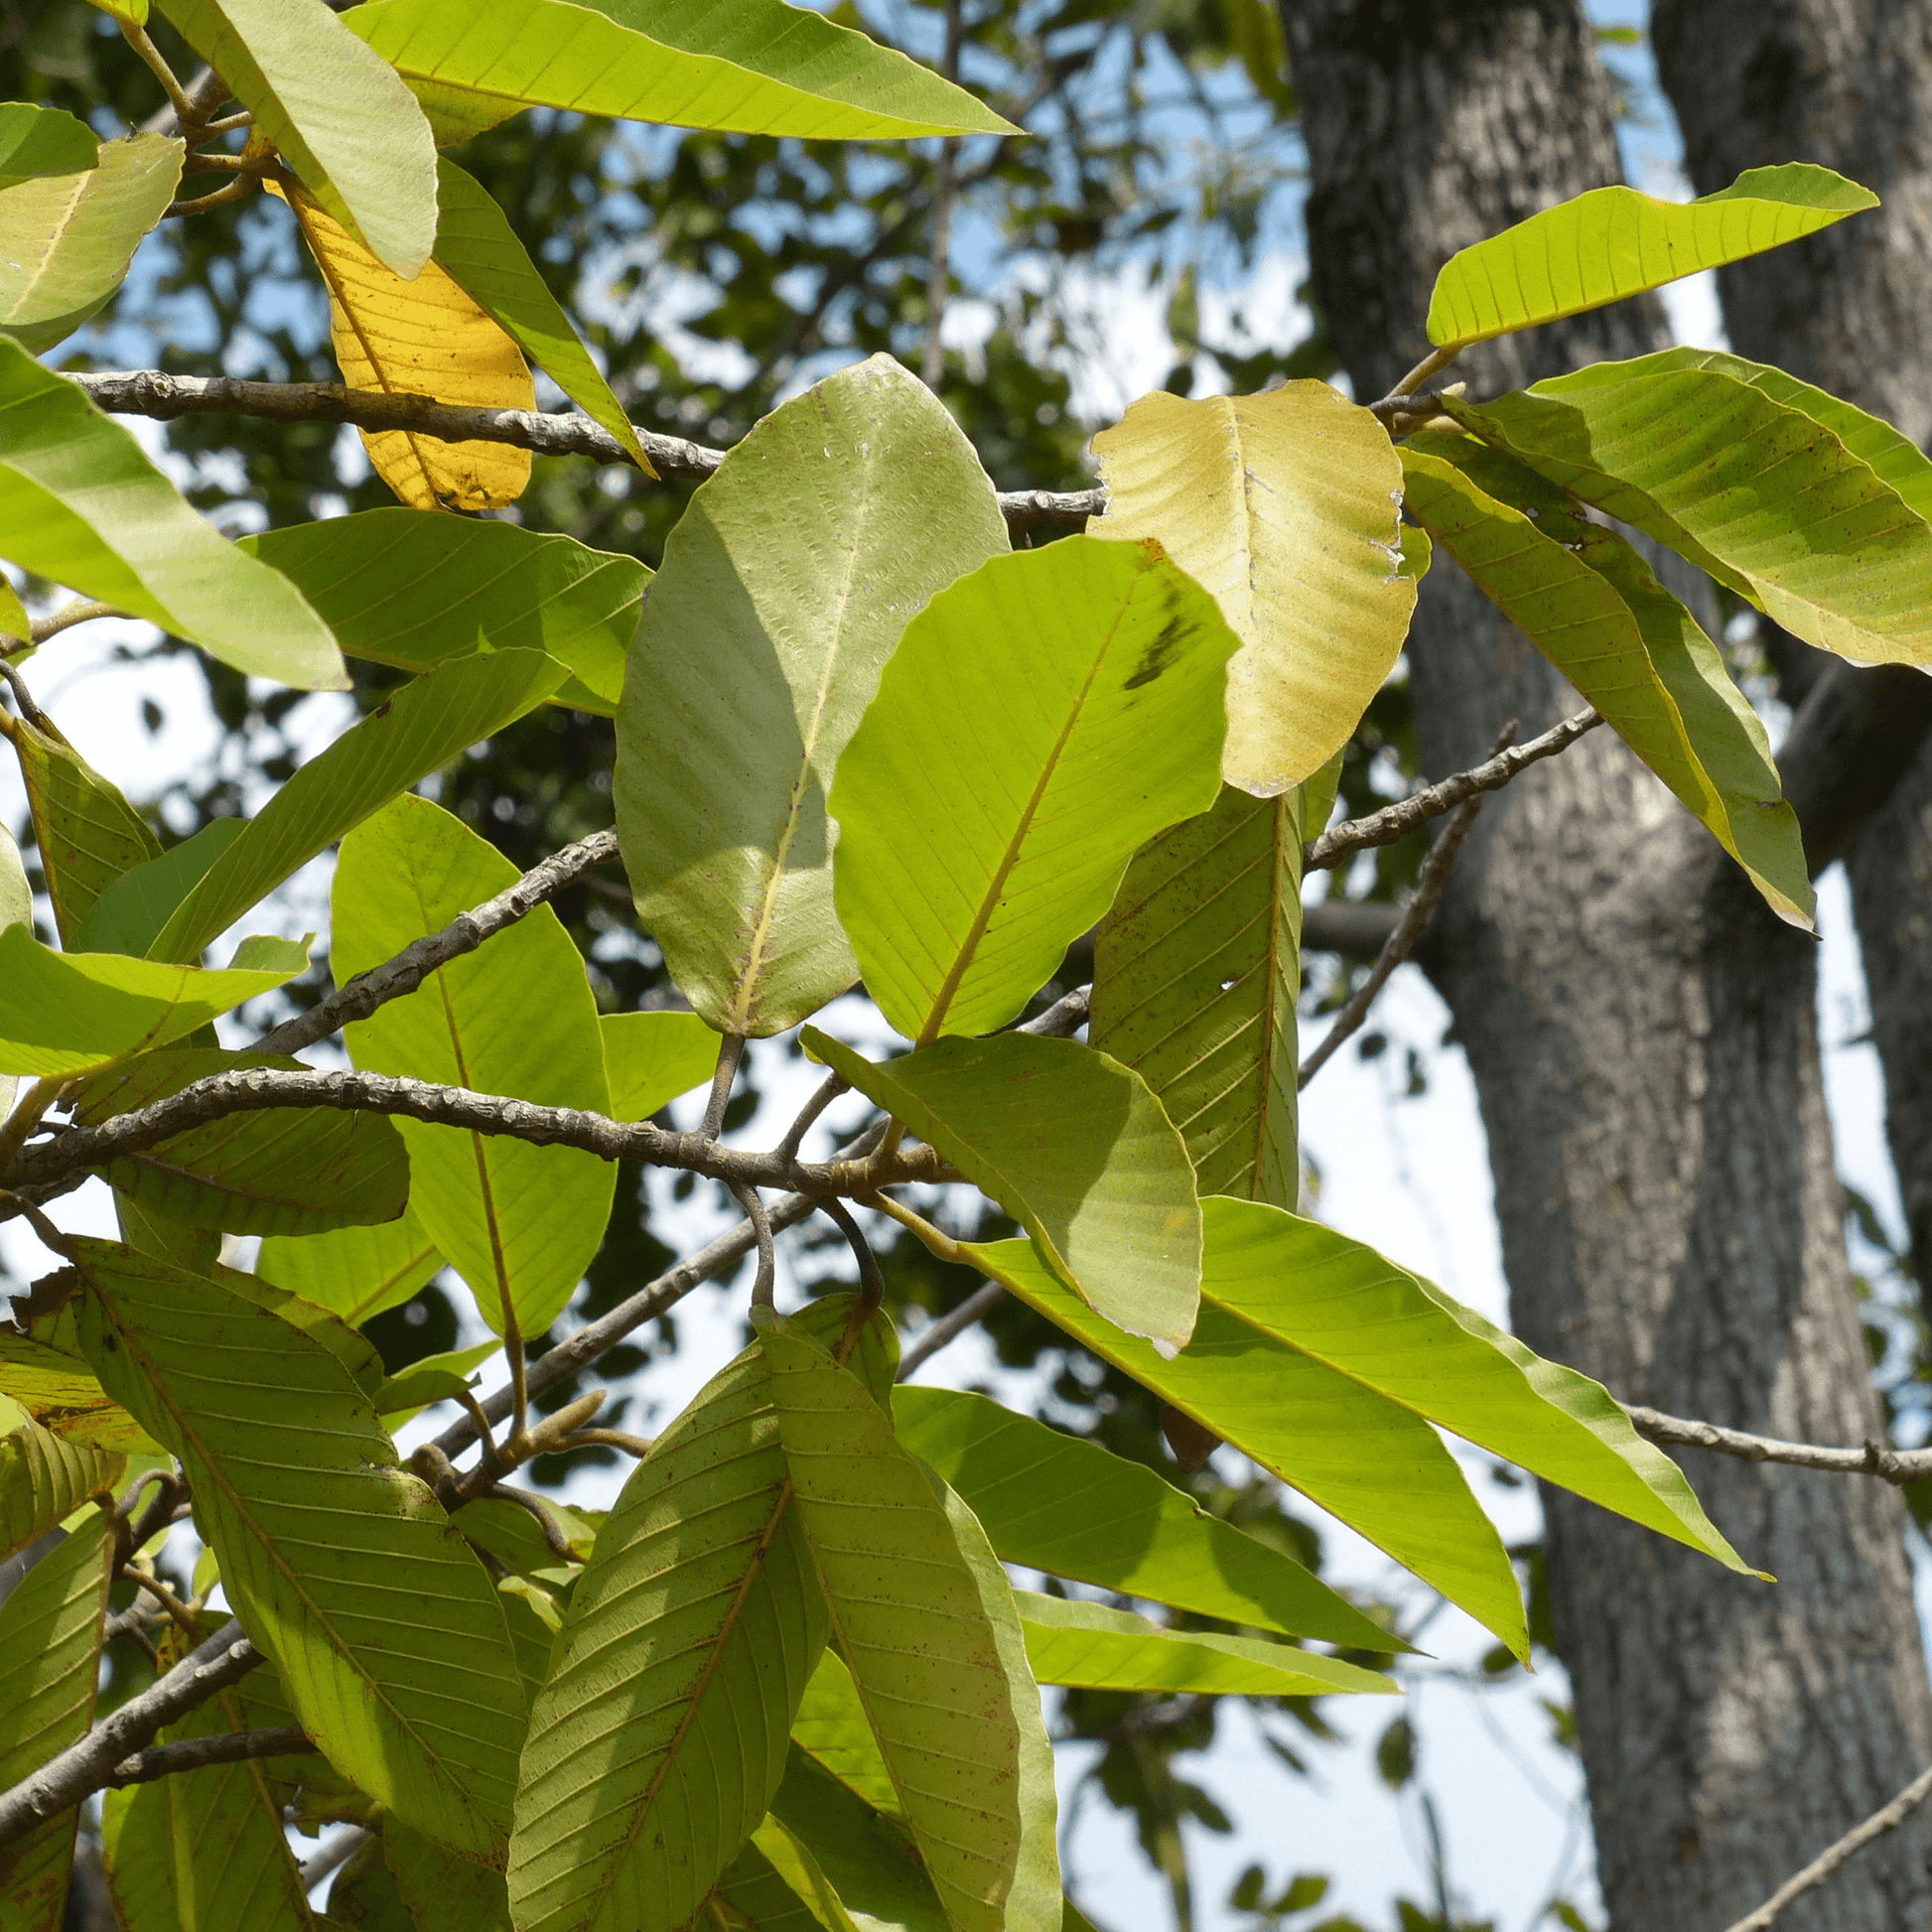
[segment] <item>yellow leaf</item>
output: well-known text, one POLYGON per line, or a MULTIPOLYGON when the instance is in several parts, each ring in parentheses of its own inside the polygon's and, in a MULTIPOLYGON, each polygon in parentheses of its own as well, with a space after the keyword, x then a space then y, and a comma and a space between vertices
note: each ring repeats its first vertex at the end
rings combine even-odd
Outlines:
MULTIPOLYGON (((529 367, 514 341, 433 260, 410 282, 397 276, 301 191, 289 195, 331 294, 333 340, 345 381, 351 389, 431 396, 453 406, 529 410, 535 406, 529 367)), ((530 452, 487 442, 449 443, 414 431, 362 432, 372 466, 401 500, 412 508, 473 510, 506 505, 518 496, 530 478, 530 452)))
POLYGON ((1277 796, 1316 771, 1347 740, 1399 654, 1416 601, 1415 577, 1402 574, 1398 522, 1403 470, 1389 438, 1375 418, 1320 381, 1298 380, 1263 395, 1186 400, 1159 392, 1135 402, 1121 423, 1093 440, 1109 495, 1106 513, 1088 527, 1098 537, 1158 540, 1173 560, 1211 593, 1244 646, 1229 664, 1226 781, 1258 797, 1277 796))

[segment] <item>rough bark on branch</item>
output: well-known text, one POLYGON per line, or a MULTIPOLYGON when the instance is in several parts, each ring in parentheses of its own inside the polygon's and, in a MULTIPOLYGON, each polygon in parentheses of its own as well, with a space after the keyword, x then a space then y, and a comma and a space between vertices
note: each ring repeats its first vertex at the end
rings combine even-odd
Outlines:
POLYGON ((1639 1434, 1660 1445, 1702 1448, 1748 1461, 1771 1462, 1834 1472, 1870 1474, 1900 1485, 1932 1475, 1932 1450, 1896 1451, 1871 1439, 1861 1449, 1788 1442, 1720 1427, 1707 1421, 1680 1419, 1643 1406, 1629 1406, 1626 1410, 1639 1434))
POLYGON ((228 1732, 157 1745, 135 1752, 113 1767, 101 1788, 118 1788, 207 1766, 316 1751, 318 1747, 298 1725, 228 1732))

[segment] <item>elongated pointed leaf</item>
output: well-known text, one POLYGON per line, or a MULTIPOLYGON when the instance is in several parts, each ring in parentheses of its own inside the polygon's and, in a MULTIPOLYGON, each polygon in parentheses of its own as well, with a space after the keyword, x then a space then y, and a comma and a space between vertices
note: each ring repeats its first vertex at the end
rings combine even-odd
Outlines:
POLYGON ((1807 641, 1861 661, 1932 663, 1932 526, 1815 417, 1725 371, 1648 357, 1591 367, 1480 405, 1445 404, 1457 419, 1563 487, 1678 551, 1807 641))
POLYGON ((345 1369, 319 1343, 228 1290, 99 1241, 77 1241, 74 1250, 89 1287, 80 1317, 83 1346, 104 1384, 180 1456, 194 1491, 198 1528, 217 1552, 223 1587, 252 1638, 276 1666, 299 1720, 338 1768, 411 1825, 483 1862, 503 1853, 524 1708, 501 1611, 487 1576, 425 1485, 398 1467, 393 1447, 345 1369))
POLYGON ((894 1438, 889 1419, 858 1381, 797 1330, 767 1324, 759 1335, 806 1546, 827 1603, 833 1635, 850 1670, 899 1796, 900 1808, 956 1932, 990 1932, 1001 1926, 1026 1847, 1022 1802, 1022 1742, 1005 1664, 975 1577, 925 1473, 894 1438))
POLYGON ((126 1409, 108 1397, 78 1347, 71 1311, 31 1319, 26 1333, 0 1325, 0 1392, 61 1445, 63 1452, 94 1453, 113 1458, 161 1449, 126 1409))
POLYGON ((971 96, 867 37, 775 0, 727 0, 696 12, 664 0, 609 0, 596 10, 549 0, 387 0, 351 13, 346 23, 398 69, 422 101, 443 145, 461 142, 530 105, 719 130, 829 139, 888 139, 947 133, 1008 133, 1016 131, 971 96))
POLYGON ((16 925, 0 930, 0 1070, 35 1075, 81 1073, 132 1053, 176 1041, 218 1015, 287 981, 291 971, 207 970, 110 954, 61 954, 36 942, 28 928, 16 925))
MULTIPOLYGON (((409 1161, 394 1123, 378 1116, 308 1109, 233 1114, 107 1165, 108 1182, 146 1208, 185 1225, 242 1234, 297 1234, 396 1219, 403 1213, 409 1194, 409 1161)), ((211 1074, 255 1068, 307 1071, 302 1062, 283 1056, 177 1047, 151 1053, 86 1082, 74 1097, 75 1119, 87 1126, 135 1110, 211 1074)))
POLYGON ((574 674, 553 700, 612 716, 621 692, 625 657, 649 570, 632 559, 593 550, 566 536, 538 533, 502 521, 453 519, 445 514, 390 507, 269 531, 240 543, 289 577, 331 624, 345 652, 404 669, 424 672, 474 649, 481 637, 496 649, 544 650, 574 674))
MULTIPOLYGON (((97 1510, 75 1525, 62 1542, 40 1560, 0 1605, 0 1789, 10 1789, 86 1733, 93 1712, 101 1631, 115 1548, 109 1516, 97 1510)), ((0 1851, 0 1922, 11 1932, 61 1932, 78 1812, 54 1815, 0 1851)))
MULTIPOLYGON (((535 386, 516 343, 434 260, 408 281, 388 267, 315 202, 296 192, 289 198, 331 296, 332 342, 347 387, 387 395, 427 394, 444 403, 469 407, 531 410, 535 386)), ((530 479, 532 453, 499 442, 449 443, 413 430, 359 431, 372 466, 403 503, 418 509, 481 510, 513 502, 530 479)))
POLYGON ((909 625, 842 763, 829 808, 838 823, 837 905, 873 996, 896 1029, 923 1045, 943 1033, 982 1034, 1011 1020, 1059 964, 1066 946, 1105 913, 1135 849, 1169 825, 1208 809, 1219 790, 1226 663, 1239 644, 1210 598, 1150 543, 1109 544, 1084 536, 995 559, 945 591, 909 625))
POLYGON ((1144 1080, 1082 1043, 1009 1033, 979 1040, 945 1039, 880 1067, 812 1028, 802 1035, 806 1048, 912 1129, 1026 1226, 1061 1275, 1098 1312, 1129 1331, 1178 1346, 1191 1330, 1199 1278, 1200 1213, 1185 1148, 1144 1080))
MULTIPOLYGON (((610 1105, 601 1032, 582 957, 550 906, 542 906, 477 951, 439 967, 420 989, 345 1030, 351 1056, 361 1068, 601 1113, 610 1105)), ((565 1306, 602 1241, 614 1194, 616 1167, 578 1148, 532 1146, 509 1138, 411 1121, 401 1123, 412 1166, 411 1203, 426 1233, 474 1291, 480 1311, 497 1333, 541 1334, 565 1306)), ((344 841, 334 889, 334 966, 341 980, 375 965, 515 882, 517 869, 450 812, 406 793, 344 841)))
POLYGON ((1305 787, 1262 801, 1225 785, 1213 809, 1157 837, 1137 854, 1096 938, 1090 1042, 1143 1076, 1184 1139, 1201 1193, 1231 1193, 1293 1207, 1299 1195, 1296 1007, 1300 992, 1305 787))
POLYGON ((40 354, 73 333, 111 298, 124 278, 135 249, 172 201, 181 178, 185 146, 178 138, 136 133, 124 140, 105 142, 74 171, 7 186, 0 178, 0 330, 30 352, 40 354))
POLYGON ((975 1394, 905 1385, 894 1393, 894 1413, 900 1442, 935 1469, 971 1507, 1002 1560, 1234 1622, 1360 1648, 1398 1647, 1395 1640, 1294 1559, 1218 1520, 1152 1470, 975 1394))
POLYGON ((345 1227, 321 1235, 266 1238, 256 1264, 259 1275, 305 1301, 330 1310, 352 1327, 412 1299, 442 1266, 442 1257, 413 1211, 407 1209, 400 1219, 373 1226, 345 1227))
POLYGON ((383 1824, 383 1855, 417 1932, 509 1932, 510 1919, 503 1875, 457 1857, 427 1837, 392 1818, 383 1824))
MULTIPOLYGON (((32 927, 33 896, 17 845, 9 831, 0 826, 0 930, 15 926, 32 927)), ((0 1075, 0 1120, 4 1119, 12 1105, 18 1086, 17 1075, 0 1075)))
POLYGON ((1408 506, 1497 605, 1527 633, 1749 874, 1768 904, 1787 921, 1809 931, 1813 901, 1797 815, 1786 801, 1763 728, 1732 683, 1716 646, 1622 538, 1576 512, 1575 501, 1520 464, 1459 437, 1430 435, 1403 448, 1408 506))
POLYGON ((422 111, 388 63, 373 55, 323 0, 163 0, 163 9, 194 48, 220 75, 315 199, 397 276, 415 277, 429 258, 437 227, 434 143, 422 111))
MULTIPOLYGON (((65 1439, 27 1419, 0 1440, 0 1563, 6 1560, 74 1513, 91 1497, 110 1497, 125 1468, 125 1456, 65 1439)), ((0 1392, 11 1396, 7 1359, 0 1353, 0 1392)))
POLYGON ((1189 1345, 1171 1361, 1101 1320, 1063 1286, 1029 1241, 977 1245, 972 1252, 976 1263, 1084 1344, 1334 1515, 1455 1602, 1527 1662, 1529 1640, 1518 1584, 1500 1538, 1477 1505, 1453 1457, 1422 1418, 1276 1337, 1206 1292, 1189 1345))
POLYGON ((766 1816, 746 1852, 761 1860, 794 1900, 805 1907, 811 1921, 827 1932, 860 1932, 860 1928, 848 1911, 824 1871, 805 1845, 774 1817, 766 1816))
MULTIPOLYGON (((844 1926, 829 1921, 823 1901, 811 1895, 811 1878, 803 1879, 798 1867, 811 1856, 797 1839, 769 1815, 715 1889, 707 1908, 737 1932, 844 1932, 844 1926), (772 1846, 789 1868, 782 1873, 766 1855, 760 1844, 772 1846)), ((812 1875, 823 1880, 823 1873, 811 1860, 812 1875)))
POLYGON ((1875 195, 1822 167, 1795 163, 1746 171, 1730 187, 1683 206, 1618 186, 1590 191, 1456 253, 1439 273, 1428 318, 1429 340, 1439 345, 1459 345, 1577 314, 1795 240, 1877 204, 1875 195))
POLYGON ((458 660, 407 684, 296 772, 188 896, 148 950, 152 959, 193 959, 232 922, 313 857, 341 839, 399 792, 532 709, 560 685, 565 668, 539 651, 518 649, 489 652, 458 660))
POLYGON ((103 1793, 102 1845, 104 1872, 121 1932, 180 1932, 181 1920, 175 1889, 169 1781, 163 1778, 103 1793))
POLYGON ((419 1932, 384 1859, 381 1838, 371 1837, 342 1865, 330 1886, 329 1903, 332 1909, 324 1925, 332 1932, 339 1926, 356 1927, 356 1932, 419 1932))
POLYGON ((1158 540, 1173 560, 1212 594, 1243 645, 1229 667, 1224 774, 1231 785, 1272 798, 1309 776, 1344 745, 1397 660, 1416 602, 1416 582, 1398 567, 1400 463, 1381 423, 1324 383, 1304 378, 1257 396, 1186 399, 1158 392, 1136 402, 1120 424, 1093 439, 1108 491, 1107 512, 1088 526, 1095 536, 1158 540))
POLYGON ((0 338, 0 554, 29 570, 159 624, 235 668, 305 689, 346 689, 347 679, 327 627, 289 582, 217 535, 150 462, 131 435, 101 412, 75 387, 40 365, 17 344, 0 338))
POLYGON ((0 191, 33 179, 70 175, 95 168, 98 157, 98 140, 86 123, 62 110, 16 102, 0 103, 0 191))
POLYGON ((154 859, 132 867, 107 887, 76 930, 68 949, 76 952, 113 952, 142 957, 179 905, 233 841, 244 833, 245 821, 232 817, 217 818, 187 840, 154 859))
MULTIPOLYGON (((794 1746, 770 1814, 811 1857, 841 1900, 870 1932, 953 1932, 953 1926, 903 1817, 878 1811, 799 1748, 794 1746)), ((769 1919, 754 1919, 760 1932, 793 1932, 790 1923, 774 1913, 769 1919)), ((728 1900, 740 1897, 741 1868, 735 1868, 724 1889, 728 1900)), ((768 1911, 784 1902, 767 1892, 753 1897, 768 1911)), ((806 1921, 798 1921, 801 1932, 810 1932, 806 1921)))
POLYGON ((1310 1697, 1331 1693, 1401 1696, 1401 1687, 1388 1677, 1291 1646, 1211 1633, 1170 1631, 1142 1616, 1102 1605, 1021 1590, 1017 1598, 1032 1667, 1039 1683, 1172 1694, 1310 1697))
POLYGON ((721 1036, 697 1015, 671 1012, 640 1012, 606 1016, 601 1021, 613 1118, 628 1122, 647 1119, 674 1098, 709 1080, 717 1064, 721 1036))
POLYGON ((639 912, 695 1009, 720 1030, 761 1036, 788 1029, 853 983, 859 969, 833 907, 833 830, 825 804, 836 770, 909 620, 952 581, 1008 547, 995 495, 971 448, 938 400, 884 354, 831 376, 760 423, 702 487, 670 537, 633 643, 619 725, 616 800, 619 833, 639 912))
POLYGON ((794 1746, 884 1814, 901 1815, 897 1795, 848 1668, 834 1652, 826 1650, 808 1682, 790 1730, 794 1746))

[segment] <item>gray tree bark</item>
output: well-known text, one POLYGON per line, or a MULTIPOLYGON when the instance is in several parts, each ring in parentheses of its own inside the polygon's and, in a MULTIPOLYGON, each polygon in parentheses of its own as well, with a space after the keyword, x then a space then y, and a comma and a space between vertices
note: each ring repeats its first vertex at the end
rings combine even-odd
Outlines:
MULTIPOLYGON (((1451 1008, 1481 1095, 1516 1328, 1532 1346, 1597 1377, 1622 1398, 1772 1435, 1857 1444, 1879 1427, 1851 1288, 1813 1019, 1813 943, 1765 913, 1737 871, 1610 734, 1599 731, 1499 793, 1464 852, 1423 961, 1451 1008)), ((1903 1785, 1932 1749, 1932 1712, 1894 1493, 1879 1485, 1685 1452, 1684 1463, 1713 1517, 1776 1587, 1741 1579, 1557 1492, 1545 1492, 1557 1631, 1573 1682, 1604 1893, 1616 1932, 1718 1932, 1903 1785)), ((1313 284, 1359 396, 1380 394, 1428 349, 1422 324, 1436 270, 1458 247, 1618 175, 1609 90, 1576 0, 1282 0, 1311 167, 1308 219, 1313 284)), ((1540 732, 1579 700, 1447 562, 1428 578, 1409 656, 1420 741, 1432 775, 1472 763, 1506 715, 1540 732)), ((1875 1932, 1932 1925, 1926 1826, 1873 1850, 1782 1920, 1789 1932, 1875 1932)), ((1655 306, 1634 304, 1466 353, 1456 368, 1478 396, 1604 355, 1639 354, 1661 341, 1655 306)))

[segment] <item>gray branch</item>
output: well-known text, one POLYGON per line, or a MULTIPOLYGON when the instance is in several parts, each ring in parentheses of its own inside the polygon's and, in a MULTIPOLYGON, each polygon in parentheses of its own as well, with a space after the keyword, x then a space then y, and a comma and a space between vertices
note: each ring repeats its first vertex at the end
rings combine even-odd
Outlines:
POLYGON ((119 1788, 177 1773, 247 1760, 317 1751, 318 1747, 298 1725, 223 1733, 152 1746, 124 1758, 103 1781, 104 1788, 119 1788))
POLYGON ((1818 1446, 1771 1439, 1699 1421, 1676 1418, 1642 1406, 1624 1405, 1638 1433, 1660 1445, 1700 1448, 1750 1461, 1771 1462, 1825 1471, 1875 1475, 1898 1486, 1932 1475, 1932 1449, 1900 1451, 1869 1441, 1861 1449, 1818 1446))

